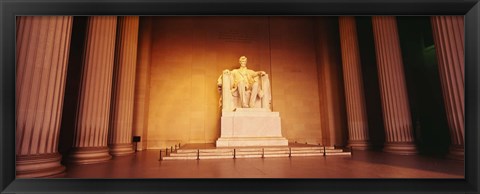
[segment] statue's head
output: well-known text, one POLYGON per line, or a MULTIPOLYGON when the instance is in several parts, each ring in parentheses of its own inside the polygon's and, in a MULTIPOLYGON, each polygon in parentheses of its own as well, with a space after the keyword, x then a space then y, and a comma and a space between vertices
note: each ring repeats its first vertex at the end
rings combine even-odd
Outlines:
POLYGON ((239 59, 240 66, 242 67, 246 67, 247 61, 247 57, 245 56, 241 56, 239 59))

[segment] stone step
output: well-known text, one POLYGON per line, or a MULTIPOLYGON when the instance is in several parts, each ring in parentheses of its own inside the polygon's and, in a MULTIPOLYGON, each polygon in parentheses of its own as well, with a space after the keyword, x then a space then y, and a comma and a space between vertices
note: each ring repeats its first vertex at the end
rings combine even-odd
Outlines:
MULTIPOLYGON (((260 148, 253 149, 249 148, 247 149, 243 148, 243 149, 241 148, 239 149, 235 149, 236 152, 260 152, 263 150, 260 148)), ((233 149, 232 150, 233 152, 233 149)))
MULTIPOLYGON (((297 149, 304 150, 317 149, 321 149, 323 150, 324 148, 322 146, 311 146, 307 147, 291 147, 291 149, 297 149)), ((327 150, 336 149, 333 146, 326 146, 325 148, 327 150)))
POLYGON ((263 156, 260 154, 254 154, 250 155, 236 155, 235 158, 260 158, 263 156))
MULTIPOLYGON (((280 154, 276 153, 274 154, 268 153, 264 153, 263 156, 264 158, 281 157, 298 157, 319 156, 324 156, 324 154, 322 153, 302 153, 280 154)), ((196 155, 186 154, 182 154, 176 155, 173 153, 175 155, 166 156, 168 157, 163 157, 164 160, 196 160, 197 156, 196 155)), ((199 159, 233 159, 234 157, 233 155, 201 155, 200 154, 199 159)), ((236 158, 262 158, 262 154, 238 154, 240 155, 235 155, 235 159, 236 158)), ((351 152, 336 152, 328 153, 327 151, 326 155, 329 156, 351 156, 351 152)))
MULTIPOLYGON (((198 152, 203 153, 233 153, 234 150, 233 149, 231 150, 199 150, 198 152)), ((197 151, 196 149, 195 151, 192 152, 197 153, 197 151)))
MULTIPOLYGON (((218 155, 232 155, 234 154, 233 150, 228 152, 199 152, 200 157, 201 156, 218 155)), ((294 154, 301 154, 306 153, 304 154, 313 153, 323 153, 323 150, 292 150, 291 153, 294 154)), ((173 152, 175 153, 170 153, 170 156, 196 156, 198 152, 173 152)), ((264 154, 288 154, 291 152, 288 150, 284 150, 274 151, 267 150, 263 151, 264 154)), ((235 154, 238 155, 260 154, 262 155, 262 151, 236 151, 235 154)), ((327 154, 328 153, 330 154, 337 153, 342 153, 344 152, 340 149, 335 149, 337 150, 325 150, 327 154)))
MULTIPOLYGON (((178 148, 177 153, 195 153, 199 151, 202 153, 203 152, 210 152, 214 153, 223 152, 233 152, 234 149, 238 152, 258 151, 262 151, 263 148, 220 148, 218 149, 179 149, 178 148)), ((324 149, 323 147, 315 146, 311 146, 309 147, 291 147, 292 152, 293 151, 300 150, 319 150, 323 151, 324 149)), ((268 151, 281 151, 279 150, 288 151, 290 147, 265 147, 263 150, 268 151)), ((325 147, 325 150, 338 150, 340 149, 336 149, 332 146, 328 146, 330 147, 325 147)))
MULTIPOLYGON (((203 156, 233 156, 233 153, 201 153, 198 155, 203 156)), ((193 156, 191 157, 195 156, 196 158, 197 154, 198 153, 172 153, 170 154, 169 155, 169 156, 174 157, 178 157, 193 156)))
MULTIPOLYGON (((323 148, 322 150, 293 150, 293 148, 291 152, 294 153, 311 153, 309 152, 314 153, 322 153, 324 152, 323 148)), ((332 153, 343 152, 343 150, 339 149, 333 149, 331 150, 325 150, 326 153, 332 153)))
POLYGON ((233 155, 229 156, 220 156, 212 155, 210 156, 199 156, 199 159, 233 159, 233 155))
MULTIPOLYGON (((243 152, 256 151, 260 151, 261 153, 262 149, 262 148, 236 148, 235 150, 238 152, 238 151, 243 152)), ((263 148, 263 149, 263 150, 268 151, 273 151, 288 150, 288 147, 278 147, 274 148, 273 147, 269 148, 263 148)))
POLYGON ((351 152, 343 152, 329 153, 327 151, 326 155, 329 156, 341 156, 339 155, 351 156, 351 152))
POLYGON ((198 158, 195 156, 196 157, 182 156, 173 157, 168 156, 166 157, 161 158, 164 160, 195 160, 198 158))
POLYGON ((232 156, 232 158, 234 154, 232 153, 201 153, 198 155, 203 156, 232 156))
POLYGON ((289 156, 288 152, 287 154, 264 154, 265 159, 266 158, 275 157, 289 157, 289 156))
POLYGON ((341 149, 337 149, 333 150, 325 150, 327 154, 328 153, 332 153, 343 152, 343 150, 341 149))
POLYGON ((262 154, 261 150, 260 152, 236 152, 235 155, 261 155, 262 154))
POLYGON ((341 149, 335 149, 335 147, 331 146, 324 147, 320 146, 293 146, 291 147, 250 147, 228 148, 217 148, 195 149, 179 149, 171 153, 167 156, 163 157, 164 160, 187 160, 206 159, 222 159, 243 158, 259 158, 266 157, 264 158, 277 157, 290 157, 324 156, 351 156, 351 152, 345 152, 341 149), (326 152, 324 155, 324 151, 326 152))
POLYGON ((202 154, 202 152, 210 152, 214 153, 225 152, 233 152, 233 149, 198 149, 200 150, 194 149, 180 149, 176 151, 178 152, 176 153, 197 153, 199 150, 202 154))
POLYGON ((291 152, 288 150, 284 150, 286 151, 265 151, 264 154, 288 154, 291 152))
POLYGON ((322 156, 325 154, 321 153, 292 153, 291 156, 293 157, 308 156, 322 156))
POLYGON ((288 155, 289 151, 287 150, 281 150, 277 151, 267 151, 261 152, 263 151, 249 152, 243 152, 239 151, 235 153, 238 155, 239 154, 251 154, 255 153, 262 154, 262 153, 269 154, 280 154, 287 153, 288 155))
MULTIPOLYGON (((322 149, 290 149, 293 151, 322 151, 323 152, 324 151, 323 147, 322 149)), ((330 149, 324 149, 326 150, 332 150, 330 149)))
POLYGON ((191 157, 195 156, 196 158, 197 154, 198 153, 170 153, 169 156, 176 157, 180 157, 193 156, 191 157))
POLYGON ((291 151, 292 155, 294 153, 322 153, 323 155, 323 150, 312 150, 314 151, 310 150, 293 150, 291 151))
MULTIPOLYGON (((311 156, 309 155, 316 156, 322 156, 325 154, 317 152, 312 152, 294 153, 292 151, 291 156, 311 156)), ((222 157, 233 157, 233 154, 200 154, 200 157, 213 157, 217 156, 222 157)), ((169 155, 169 157, 195 157, 196 159, 197 155, 195 154, 171 154, 173 155, 169 155)), ((239 157, 245 157, 253 155, 257 155, 261 156, 262 154, 263 153, 252 153, 248 154, 237 154, 234 156, 239 157)), ((347 152, 339 152, 335 153, 328 153, 325 155, 351 155, 351 153, 347 152)), ((291 153, 264 153, 263 155, 278 155, 287 156, 291 153)))
MULTIPOLYGON (((201 154, 198 156, 203 157, 213 157, 217 156, 222 157, 233 157, 233 154, 201 154)), ((315 152, 305 152, 301 153, 292 153, 291 154, 292 156, 311 155, 323 155, 323 153, 315 152)), ((169 155, 169 157, 197 157, 197 155, 195 154, 178 154, 172 153, 174 154, 169 155)), ((261 157, 262 153, 250 153, 246 154, 244 153, 240 153, 235 155, 237 157, 245 157, 253 155, 257 155, 261 157)), ((271 153, 266 152, 268 153, 263 153, 263 155, 278 155, 287 156, 291 153, 271 153)), ((336 155, 334 154, 327 154, 330 155, 336 155)), ((337 155, 339 154, 337 153, 336 153, 337 155)))

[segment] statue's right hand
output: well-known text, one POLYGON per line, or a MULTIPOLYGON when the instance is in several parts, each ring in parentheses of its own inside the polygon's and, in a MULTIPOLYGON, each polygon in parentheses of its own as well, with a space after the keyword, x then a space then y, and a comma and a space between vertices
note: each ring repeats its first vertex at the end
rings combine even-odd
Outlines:
POLYGON ((225 70, 224 69, 223 74, 229 74, 231 72, 229 70, 225 70))

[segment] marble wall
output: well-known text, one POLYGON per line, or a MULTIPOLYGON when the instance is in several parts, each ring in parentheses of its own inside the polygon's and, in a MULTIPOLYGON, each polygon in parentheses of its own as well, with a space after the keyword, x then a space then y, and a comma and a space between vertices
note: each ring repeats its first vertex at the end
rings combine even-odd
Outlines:
POLYGON ((283 133, 288 140, 292 142, 311 143, 322 143, 322 135, 320 119, 320 111, 318 87, 318 80, 316 58, 316 47, 314 25, 312 18, 297 17, 270 17, 271 44, 272 70, 272 99, 273 109, 280 112, 282 120, 282 129, 283 133))

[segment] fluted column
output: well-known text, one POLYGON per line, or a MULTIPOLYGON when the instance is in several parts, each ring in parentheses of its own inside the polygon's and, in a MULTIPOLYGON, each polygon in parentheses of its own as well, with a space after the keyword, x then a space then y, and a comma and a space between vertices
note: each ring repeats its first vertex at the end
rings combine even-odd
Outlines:
POLYGON ((143 17, 143 15, 140 19, 139 30, 138 50, 137 59, 135 91, 134 118, 133 117, 134 135, 136 136, 140 136, 142 141, 138 143, 137 150, 142 150, 146 148, 148 119, 149 103, 150 79, 150 71, 152 32, 152 16, 143 17))
POLYGON ((432 16, 431 19, 439 71, 448 123, 450 131, 451 140, 451 144, 448 157, 456 159, 464 160, 464 16, 432 16))
POLYGON ((360 54, 358 44, 355 17, 351 16, 341 16, 339 19, 339 24, 340 38, 342 54, 343 74, 345 89, 346 102, 348 126, 349 138, 348 142, 351 147, 355 149, 367 149, 369 140, 368 125, 364 93, 360 54))
POLYGON ((413 129, 408 99, 406 83, 397 27, 396 18, 393 16, 373 16, 372 20, 375 45, 380 89, 384 122, 386 132, 385 137, 386 141, 384 147, 384 151, 399 154, 414 154, 418 152, 414 142, 413 129))
POLYGON ((114 59, 116 29, 117 21, 117 17, 111 16, 95 16, 88 18, 86 33, 86 38, 84 54, 82 65, 82 74, 80 84, 79 101, 77 111, 77 115, 74 136, 73 149, 70 155, 69 161, 73 163, 81 163, 81 164, 102 162, 110 159, 109 150, 107 146, 107 140, 109 121, 113 67, 114 59))
POLYGON ((65 167, 60 164, 61 156, 58 152, 58 145, 59 133, 66 79, 67 65, 73 16, 17 16, 16 80, 16 177, 42 177, 57 176, 65 172, 65 167))
POLYGON ((109 139, 108 143, 110 148, 110 153, 115 156, 126 155, 130 154, 134 152, 132 142, 132 126, 133 114, 134 96, 137 50, 139 20, 138 16, 118 17, 117 37, 115 55, 113 85, 111 111, 110 124, 109 139))

